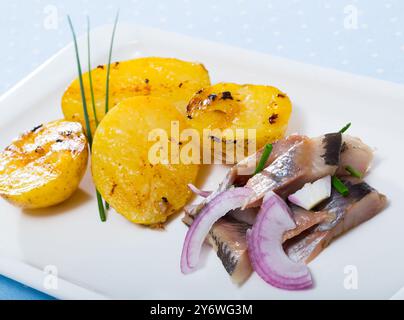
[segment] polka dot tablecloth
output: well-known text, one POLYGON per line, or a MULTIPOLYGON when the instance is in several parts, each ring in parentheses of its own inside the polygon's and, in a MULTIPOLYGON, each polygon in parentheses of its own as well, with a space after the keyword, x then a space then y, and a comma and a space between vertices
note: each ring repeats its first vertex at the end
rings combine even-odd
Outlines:
MULTIPOLYGON (((404 1, 396 0, 379 1, 359 0, 188 0, 76 0, 72 1, 52 0, 16 0, 0 2, 0 37, 3 41, 0 56, 3 66, 0 75, 0 94, 4 92, 72 40, 67 24, 66 14, 70 14, 80 34, 85 31, 86 15, 90 15, 93 26, 112 23, 117 9, 121 9, 121 21, 130 22, 185 34, 196 37, 229 44, 322 66, 400 83, 404 83, 404 1)), ((0 277, 0 298, 41 299, 49 297, 0 277)))

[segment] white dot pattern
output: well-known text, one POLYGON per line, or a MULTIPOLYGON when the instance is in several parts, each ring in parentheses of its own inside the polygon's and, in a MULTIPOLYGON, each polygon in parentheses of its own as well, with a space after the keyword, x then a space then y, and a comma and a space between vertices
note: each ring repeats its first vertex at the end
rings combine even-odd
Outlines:
POLYGON ((207 0, 201 1, 179 0, 117 0, 113 2, 105 0, 66 1, 58 0, 35 0, 22 3, 15 1, 2 1, 0 5, 0 35, 3 40, 3 48, 0 52, 0 59, 7 64, 0 76, 0 93, 5 91, 57 51, 72 41, 65 16, 70 13, 80 34, 85 31, 85 16, 90 13, 93 26, 113 22, 115 11, 121 8, 121 21, 154 27, 220 42, 323 66, 397 82, 404 82, 404 1, 330 0, 321 1, 279 0, 261 0, 257 1, 233 0, 207 0))

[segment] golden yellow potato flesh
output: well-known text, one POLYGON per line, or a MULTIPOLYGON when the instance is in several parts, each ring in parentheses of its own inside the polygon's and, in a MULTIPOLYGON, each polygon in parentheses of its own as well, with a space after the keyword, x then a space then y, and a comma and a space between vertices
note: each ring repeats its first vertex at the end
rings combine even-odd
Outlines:
MULTIPOLYGON (((186 107, 193 94, 202 88, 210 85, 210 81, 208 72, 202 64, 182 61, 177 59, 167 58, 157 58, 149 57, 120 62, 116 62, 111 65, 110 76, 110 86, 109 101, 110 109, 123 100, 127 98, 144 95, 164 98, 171 102, 185 116, 186 114, 186 107)), ((81 93, 78 78, 69 86, 62 99, 62 108, 66 119, 73 121, 80 121, 85 128, 81 93)), ((98 66, 92 73, 97 118, 100 122, 105 114, 105 106, 106 82, 107 66, 98 66)), ((89 73, 85 73, 83 76, 86 98, 92 131, 93 133, 96 127, 90 91, 89 73)))
POLYGON ((226 128, 230 134, 224 134, 221 138, 223 144, 235 142, 236 130, 244 130, 245 146, 249 144, 248 137, 248 129, 252 129, 256 130, 256 147, 259 149, 268 143, 271 143, 283 137, 286 131, 292 110, 292 105, 290 100, 285 93, 274 87, 259 85, 242 85, 231 83, 219 83, 198 92, 191 100, 187 109, 189 121, 190 125, 202 134, 204 129, 219 129, 225 133, 226 128))
POLYGON ((13 204, 26 209, 36 209, 48 207, 61 203, 70 197, 78 187, 87 167, 88 155, 87 141, 80 123, 61 120, 39 126, 23 134, 9 145, 5 150, 0 153, 0 195, 13 204))
POLYGON ((179 132, 187 127, 184 116, 180 114, 173 104, 161 98, 143 96, 125 100, 108 113, 99 126, 94 137, 92 156, 92 172, 95 185, 105 200, 119 213, 132 222, 145 225, 156 225, 165 222, 169 216, 181 209, 187 202, 191 195, 187 185, 195 182, 199 169, 199 164, 185 164, 181 161, 176 164, 171 161, 171 154, 179 154, 185 144, 171 134, 172 121, 177 122, 179 132), (160 141, 149 140, 149 135, 156 129, 167 133, 167 149, 170 154, 163 158, 168 162, 155 163, 154 159, 150 159, 150 152, 160 141), (171 152, 172 148, 179 150, 171 152))

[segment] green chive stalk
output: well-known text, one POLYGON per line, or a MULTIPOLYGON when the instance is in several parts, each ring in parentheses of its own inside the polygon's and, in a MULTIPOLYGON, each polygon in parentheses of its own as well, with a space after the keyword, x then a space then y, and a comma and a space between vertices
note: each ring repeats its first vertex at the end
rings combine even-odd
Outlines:
POLYGON ((265 165, 271 154, 273 150, 273 145, 271 144, 267 144, 264 149, 260 160, 258 165, 255 171, 254 175, 258 174, 259 173, 264 170, 265 166, 265 165))
MULTIPOLYGON (((68 16, 68 20, 72 34, 74 43, 75 52, 78 71, 81 94, 83 106, 83 111, 85 119, 86 128, 87 134, 90 150, 92 150, 92 144, 93 140, 92 136, 91 129, 88 112, 86 99, 84 87, 83 77, 80 59, 78 47, 76 34, 71 20, 70 16, 68 16)), ((106 222, 106 216, 104 206, 101 195, 99 193, 97 189, 96 192, 100 218, 102 222, 106 222)))

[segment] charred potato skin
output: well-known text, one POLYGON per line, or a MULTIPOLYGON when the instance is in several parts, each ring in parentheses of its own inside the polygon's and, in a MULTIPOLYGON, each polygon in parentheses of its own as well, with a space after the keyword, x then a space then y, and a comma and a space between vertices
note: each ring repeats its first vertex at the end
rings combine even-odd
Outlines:
POLYGON ((88 156, 88 150, 87 141, 80 124, 61 120, 39 126, 23 134, 12 142, 5 150, 0 153, 0 195, 14 205, 26 209, 39 209, 53 206, 61 203, 69 198, 76 191, 87 168, 88 156))
POLYGON ((124 101, 109 112, 98 128, 94 137, 92 157, 92 172, 95 185, 105 200, 119 213, 133 223, 150 226, 157 226, 167 221, 169 217, 180 210, 188 201, 192 195, 187 185, 195 182, 199 169, 199 164, 170 164, 151 164, 148 154, 150 149, 156 142, 148 139, 149 132, 156 128, 162 129, 169 134, 169 151, 173 143, 181 147, 181 142, 173 140, 170 135, 171 121, 179 121, 180 130, 186 128, 186 120, 176 109, 173 105, 164 99, 153 97, 135 97, 124 101))
MULTIPOLYGON (((243 129, 247 138, 247 129, 256 129, 256 148, 259 149, 268 143, 271 143, 281 138, 285 135, 292 110, 292 104, 287 95, 275 87, 260 85, 242 85, 231 83, 219 83, 199 91, 194 95, 187 107, 187 115, 191 126, 196 129, 202 134, 204 129, 218 129, 222 130, 230 129, 233 133, 237 129, 243 129)), ((226 136, 224 136, 222 142, 226 144, 226 136)), ((245 146, 249 142, 245 140, 245 146)))
MULTIPOLYGON (((148 57, 121 62, 116 62, 111 65, 110 76, 110 90, 109 99, 110 109, 125 99, 137 96, 151 96, 164 98, 173 103, 182 114, 186 117, 186 107, 189 101, 195 92, 202 88, 210 85, 209 73, 202 64, 183 61, 177 59, 169 58, 148 57)), ((62 109, 66 119, 72 121, 78 121, 85 127, 80 86, 77 78, 67 89, 62 98, 62 109)), ((92 71, 92 75, 96 109, 97 118, 100 123, 105 115, 105 102, 107 66, 99 66, 92 71)), ((89 73, 83 74, 84 85, 88 110, 92 132, 95 132, 96 124, 93 109, 90 88, 89 73)))

